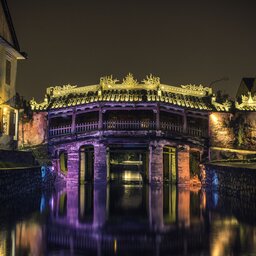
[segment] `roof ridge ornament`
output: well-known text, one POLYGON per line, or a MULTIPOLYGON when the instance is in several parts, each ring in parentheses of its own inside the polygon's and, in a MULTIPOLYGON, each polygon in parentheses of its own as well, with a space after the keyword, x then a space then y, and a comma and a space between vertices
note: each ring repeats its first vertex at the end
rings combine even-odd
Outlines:
POLYGON ((135 80, 133 75, 134 74, 130 73, 123 79, 123 81, 122 85, 127 86, 136 86, 138 85, 138 81, 136 79, 135 80))
POLYGON ((237 109, 241 110, 245 110, 245 109, 253 107, 254 109, 256 106, 256 95, 255 93, 253 97, 252 94, 252 93, 248 91, 248 95, 241 95, 241 99, 242 101, 240 105, 237 100, 235 103, 235 105, 237 109))
POLYGON ((141 81, 146 85, 151 85, 156 86, 156 87, 160 85, 160 77, 153 76, 152 74, 148 75, 145 77, 147 78, 141 81))
POLYGON ((67 84, 67 85, 51 87, 48 87, 46 92, 49 96, 50 95, 54 97, 57 97, 62 96, 69 93, 72 93, 72 90, 78 87, 76 86, 78 85, 73 85, 67 84))
POLYGON ((30 99, 30 104, 31 108, 33 111, 44 110, 48 107, 49 103, 47 96, 46 94, 45 97, 45 98, 43 102, 41 103, 37 103, 35 99, 33 97, 31 101, 30 99))
POLYGON ((108 75, 110 76, 105 76, 100 78, 100 86, 102 86, 103 88, 107 88, 105 87, 109 88, 116 84, 119 80, 117 79, 113 79, 113 75, 108 75))
POLYGON ((202 84, 198 85, 193 84, 189 84, 187 85, 181 85, 181 88, 190 90, 195 91, 208 92, 206 93, 212 94, 212 88, 203 86, 202 84))
POLYGON ((232 106, 232 102, 230 100, 226 99, 224 102, 220 103, 216 101, 216 96, 214 93, 212 97, 211 96, 211 101, 212 105, 216 108, 217 111, 224 111, 228 112, 231 108, 232 106))

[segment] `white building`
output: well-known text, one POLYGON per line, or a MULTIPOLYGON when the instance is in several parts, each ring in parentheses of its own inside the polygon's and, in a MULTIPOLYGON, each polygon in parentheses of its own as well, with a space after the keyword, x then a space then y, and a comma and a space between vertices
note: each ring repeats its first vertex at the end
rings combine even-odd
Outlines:
POLYGON ((19 46, 6 0, 0 0, 0 149, 10 149, 15 148, 17 144, 18 132, 18 111, 15 107, 15 98, 16 92, 15 88, 17 65, 17 61, 20 60, 25 59, 24 53, 21 53, 19 46))

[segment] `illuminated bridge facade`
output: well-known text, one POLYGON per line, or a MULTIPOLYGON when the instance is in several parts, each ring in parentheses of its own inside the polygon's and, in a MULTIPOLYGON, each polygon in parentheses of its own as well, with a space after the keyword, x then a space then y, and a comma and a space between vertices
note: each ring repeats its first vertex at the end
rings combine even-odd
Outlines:
POLYGON ((101 78, 99 84, 95 85, 80 87, 68 85, 61 87, 54 87, 48 88, 44 102, 39 104, 32 100, 31 104, 33 111, 46 111, 48 116, 48 142, 50 151, 54 160, 54 166, 67 181, 67 185, 71 186, 90 181, 97 183, 105 183, 110 180, 125 182, 148 182, 152 184, 165 182, 170 182, 185 186, 189 184, 191 159, 198 161, 207 155, 205 150, 208 142, 208 117, 210 111, 227 111, 229 107, 228 103, 218 103, 210 88, 192 85, 185 85, 179 87, 161 84, 159 78, 151 75, 140 83, 130 74, 120 83, 111 76, 101 78))

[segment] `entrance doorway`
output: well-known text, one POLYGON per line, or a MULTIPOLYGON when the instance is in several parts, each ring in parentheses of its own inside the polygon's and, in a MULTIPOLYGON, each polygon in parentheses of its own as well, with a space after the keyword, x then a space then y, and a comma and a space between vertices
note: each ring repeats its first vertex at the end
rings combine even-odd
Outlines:
POLYGON ((176 149, 175 147, 165 146, 163 149, 163 173, 164 181, 166 182, 175 184, 177 181, 177 173, 176 154, 176 149))
POLYGON ((83 184, 87 182, 93 181, 94 173, 94 150, 93 146, 84 146, 80 148, 80 175, 79 180, 80 178, 80 184, 83 184))
POLYGON ((127 146, 125 147, 113 147, 115 146, 109 148, 109 157, 110 177, 110 181, 113 181, 123 183, 141 183, 148 179, 148 152, 147 148, 135 148, 127 146))

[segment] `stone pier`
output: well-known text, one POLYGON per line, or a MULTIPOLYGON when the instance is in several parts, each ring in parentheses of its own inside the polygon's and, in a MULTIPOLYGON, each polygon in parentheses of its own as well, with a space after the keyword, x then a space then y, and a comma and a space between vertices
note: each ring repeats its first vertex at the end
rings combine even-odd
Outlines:
POLYGON ((107 150, 106 146, 102 143, 100 143, 94 145, 94 183, 96 184, 103 183, 101 184, 107 183, 107 150))
POLYGON ((149 183, 153 185, 158 184, 163 182, 163 147, 160 143, 156 142, 154 143, 152 143, 149 147, 150 150, 149 155, 150 153, 149 160, 149 183))
POLYGON ((190 160, 189 147, 187 146, 179 146, 178 149, 177 156, 178 170, 178 174, 177 185, 183 187, 189 187, 190 181, 190 160))
POLYGON ((68 156, 67 163, 68 170, 67 175, 67 189, 74 188, 72 187, 77 187, 79 184, 79 150, 77 147, 71 146, 70 147, 67 152, 68 156))

